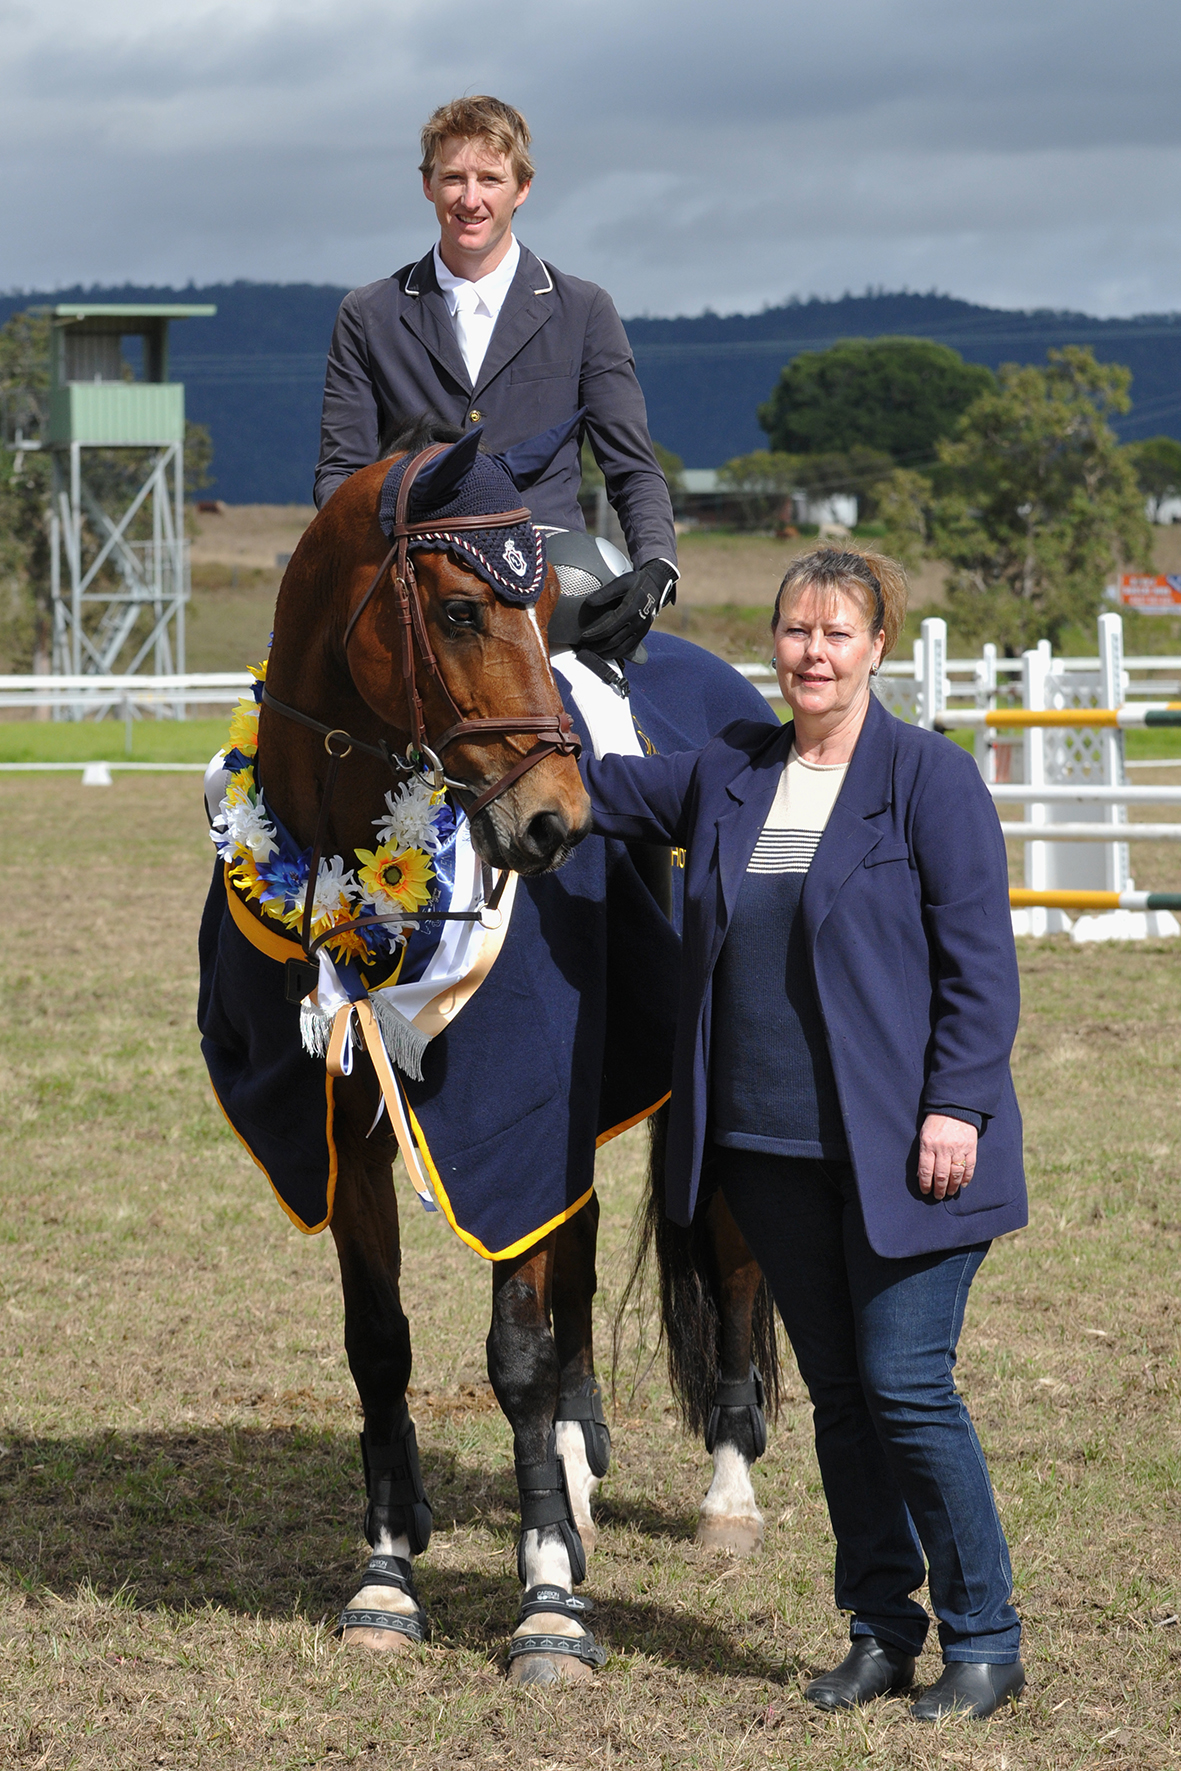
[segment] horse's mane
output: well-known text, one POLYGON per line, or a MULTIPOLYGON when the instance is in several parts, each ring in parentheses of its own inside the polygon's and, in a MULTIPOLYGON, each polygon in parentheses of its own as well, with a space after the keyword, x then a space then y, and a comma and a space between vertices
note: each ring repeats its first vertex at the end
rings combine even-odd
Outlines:
POLYGON ((419 452, 433 444, 458 442, 465 434, 463 430, 445 420, 433 411, 426 410, 416 416, 407 427, 391 440, 382 444, 382 456, 388 456, 419 452))

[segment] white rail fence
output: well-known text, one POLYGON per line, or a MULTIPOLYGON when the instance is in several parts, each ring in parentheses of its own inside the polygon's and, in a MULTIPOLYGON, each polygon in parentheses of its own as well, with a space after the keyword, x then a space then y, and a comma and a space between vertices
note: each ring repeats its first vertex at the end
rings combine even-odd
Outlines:
MULTIPOLYGON (((1124 731, 1112 726, 1061 726, 992 730, 977 721, 1003 706, 1029 712, 1113 709, 1181 694, 1181 656, 1123 656, 1121 616, 1107 612, 1098 619, 1098 650, 1094 657, 1060 657, 1046 641, 1017 659, 999 657, 994 645, 985 645, 979 658, 948 658, 946 622, 939 618, 925 619, 910 658, 887 660, 874 684, 882 703, 901 718, 932 729, 954 727, 957 713, 973 714, 975 760, 998 805, 1022 805, 1026 815, 1006 821, 1006 835, 1024 843, 1025 888, 1035 891, 1096 890, 1126 894, 1135 890, 1129 846, 1137 841, 1181 842, 1181 822, 1127 822, 1130 805, 1181 806, 1181 787, 1128 786, 1124 731)), ((244 671, 162 676, 0 676, 0 709, 53 720, 123 721, 130 739, 133 722, 149 717, 184 720, 196 710, 222 710, 250 692, 253 679, 244 671)), ((1181 934, 1181 927, 1168 911, 1087 916, 1075 924, 1063 909, 1037 906, 1013 911, 1015 932, 1031 935, 1071 930, 1077 940, 1148 934, 1181 934)), ((113 770, 198 771, 198 765, 115 762, 0 764, 4 772, 83 772, 86 781, 106 785, 113 770)), ((767 665, 741 665, 737 667, 771 702, 780 698, 774 671, 767 665)))
POLYGON ((16 709, 57 719, 98 720, 108 717, 140 719, 148 712, 164 718, 185 719, 193 706, 219 708, 232 704, 249 691, 253 679, 246 671, 176 675, 0 675, 0 708, 16 709))
MULTIPOLYGON (((1139 840, 1181 842, 1181 824, 1127 822, 1128 806, 1146 804, 1181 805, 1181 788, 1129 787, 1124 732, 1114 726, 1062 726, 991 730, 977 723, 982 713, 1006 707, 1032 712, 1126 708, 1137 700, 1159 702, 1181 692, 1181 656, 1124 656, 1120 615, 1106 612, 1099 620, 1096 656, 1061 658, 1046 641, 1017 659, 1000 658, 994 645, 984 645, 979 659, 948 658, 946 622, 939 618, 924 620, 910 659, 887 660, 874 684, 881 701, 900 717, 932 729, 955 727, 957 712, 972 712, 976 762, 997 803, 1022 803, 1026 817, 1006 823, 1006 834, 1024 843, 1025 888, 1035 891, 1135 891, 1128 846, 1139 840)), ((1013 910, 1015 932, 1028 935, 1071 930, 1076 940, 1181 933, 1181 927, 1169 911, 1084 916, 1076 924, 1063 909, 1035 906, 1013 910)), ((770 666, 738 667, 769 700, 778 699, 778 686, 770 666)))

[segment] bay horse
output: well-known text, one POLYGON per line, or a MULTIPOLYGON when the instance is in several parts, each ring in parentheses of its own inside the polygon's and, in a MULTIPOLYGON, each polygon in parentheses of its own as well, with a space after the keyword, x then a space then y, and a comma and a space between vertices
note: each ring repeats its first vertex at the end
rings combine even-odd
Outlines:
MULTIPOLYGON (((591 1504, 611 1447, 595 1371, 592 1326, 598 1204, 593 1192, 594 1142, 654 1112, 666 1073, 675 981, 675 903, 653 859, 587 837, 590 809, 576 769, 574 729, 591 741, 575 696, 559 693, 543 634, 561 586, 551 566, 532 601, 470 564, 518 511, 510 498, 455 516, 474 470, 474 433, 447 448, 420 437, 342 485, 302 537, 282 581, 257 733, 257 772, 274 825, 305 853, 308 881, 318 879, 320 858, 366 852, 394 770, 405 780, 409 752, 468 814, 471 847, 484 868, 517 874, 519 886, 493 968, 402 1081, 387 1129, 377 1126, 385 1096, 369 1051, 348 1069, 328 1055, 327 1120, 295 1031, 317 979, 308 937, 316 896, 309 883, 286 924, 303 927, 303 947, 263 926, 258 903, 218 869, 202 927, 202 1045, 220 1103, 300 1229, 331 1228, 341 1269, 347 1357, 360 1399, 370 1561, 340 1619, 344 1645, 395 1652, 426 1637, 428 1625, 413 1583, 412 1558, 426 1549, 432 1523, 406 1398, 411 1372, 410 1329, 399 1298, 400 1242, 393 1155, 425 1166, 452 1227, 493 1264, 488 1378, 510 1425, 522 1512, 517 1570, 525 1590, 508 1669, 518 1683, 589 1677, 606 1655, 584 1622, 591 1604, 575 1593, 595 1539, 591 1504), (464 1174, 512 1176, 541 1199, 503 1230, 463 1197, 464 1174), (276 1169, 307 1177, 291 1145, 310 1111, 327 1155, 324 1199, 312 1205, 276 1169), (630 1042, 610 1032, 612 979, 629 1001, 630 1042), (392 532, 382 495, 401 473, 392 532), (428 513, 416 526, 410 503, 415 475, 428 513), (263 1116, 284 1116, 285 1145, 263 1116)), ((699 1526, 700 1541, 742 1555, 758 1547, 763 1530, 748 1471, 765 1444, 761 1363, 776 1401, 775 1336, 758 1270, 717 1194, 688 1233, 663 1219, 660 1113, 656 1114, 646 1226, 634 1281, 648 1249, 656 1253, 673 1384, 689 1426, 704 1434, 716 1467, 699 1526)), ((711 684, 686 695, 685 660, 664 639, 651 685, 633 687, 635 721, 658 733, 662 707, 675 700, 674 739, 686 717, 715 727, 751 710, 750 698, 728 707, 743 679, 690 646, 711 684)), ((547 452, 543 440, 503 466, 523 486, 547 452)))

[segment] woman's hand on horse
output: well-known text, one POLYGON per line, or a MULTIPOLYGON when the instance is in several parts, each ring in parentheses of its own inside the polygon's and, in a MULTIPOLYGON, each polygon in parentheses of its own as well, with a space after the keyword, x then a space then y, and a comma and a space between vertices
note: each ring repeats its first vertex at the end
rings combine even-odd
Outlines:
POLYGON ((960 1120, 937 1113, 927 1115, 921 1130, 918 1166, 918 1180, 921 1191, 938 1201, 955 1195, 971 1181, 975 1169, 978 1135, 974 1127, 960 1120))

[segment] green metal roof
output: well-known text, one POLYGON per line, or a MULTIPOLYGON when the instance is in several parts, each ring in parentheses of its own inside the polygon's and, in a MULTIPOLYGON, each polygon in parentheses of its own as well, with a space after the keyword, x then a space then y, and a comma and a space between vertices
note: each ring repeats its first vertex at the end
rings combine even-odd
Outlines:
POLYGON ((178 319, 190 317, 211 317, 217 313, 216 305, 142 304, 63 303, 54 306, 47 311, 55 318, 81 318, 96 317, 154 319, 178 319))

